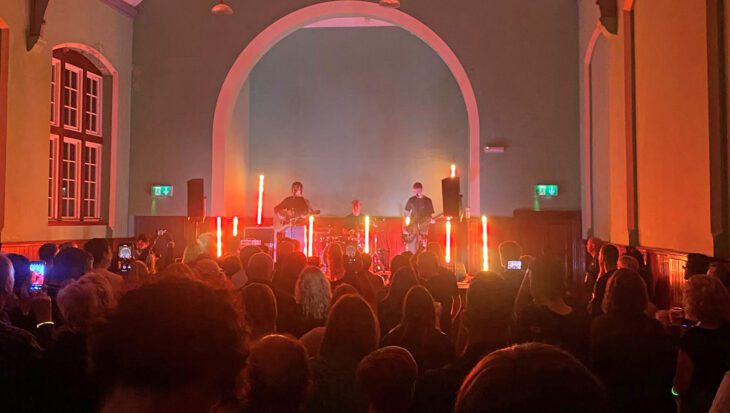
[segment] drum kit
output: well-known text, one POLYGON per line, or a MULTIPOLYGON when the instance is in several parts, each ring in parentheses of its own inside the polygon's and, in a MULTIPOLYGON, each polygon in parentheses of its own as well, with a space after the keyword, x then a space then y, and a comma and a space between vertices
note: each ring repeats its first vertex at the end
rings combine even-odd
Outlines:
MULTIPOLYGON (((322 262, 324 262, 324 255, 331 244, 339 244, 344 247, 349 246, 355 246, 358 252, 363 253, 365 249, 365 232, 364 225, 360 224, 356 229, 347 230, 343 229, 339 231, 330 225, 326 227, 314 231, 314 239, 315 245, 319 245, 318 251, 320 251, 322 262)), ((385 226, 380 224, 384 223, 385 219, 372 218, 370 222, 370 253, 373 259, 372 271, 376 273, 387 270, 389 261, 389 251, 388 242, 385 233, 385 226)))

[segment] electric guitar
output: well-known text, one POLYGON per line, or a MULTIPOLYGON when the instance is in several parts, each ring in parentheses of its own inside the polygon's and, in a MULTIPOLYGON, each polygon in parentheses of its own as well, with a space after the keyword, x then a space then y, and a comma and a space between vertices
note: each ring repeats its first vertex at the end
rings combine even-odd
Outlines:
POLYGON ((286 209, 279 212, 273 226, 276 232, 279 232, 287 229, 291 227, 300 225, 302 226, 307 225, 307 217, 311 215, 314 216, 320 216, 320 210, 313 210, 308 213, 300 214, 295 214, 293 210, 289 209, 286 209))
POLYGON ((419 234, 423 237, 427 237, 430 223, 431 224, 432 219, 433 221, 443 218, 443 212, 433 217, 424 217, 417 220, 411 217, 411 221, 409 225, 403 227, 403 240, 407 243, 412 242, 419 234))

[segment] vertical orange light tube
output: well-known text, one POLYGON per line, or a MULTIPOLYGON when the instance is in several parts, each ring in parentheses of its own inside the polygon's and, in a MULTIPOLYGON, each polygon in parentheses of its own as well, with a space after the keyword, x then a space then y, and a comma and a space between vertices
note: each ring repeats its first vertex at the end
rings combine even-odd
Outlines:
POLYGON ((483 271, 489 271, 488 254, 488 230, 487 232, 488 223, 487 216, 483 214, 482 219, 482 258, 483 262, 482 267, 483 271))
POLYGON ((450 176, 451 178, 455 178, 456 176, 456 165, 452 163, 451 166, 451 172, 450 176))
POLYGON ((411 221, 411 217, 410 216, 406 216, 405 219, 405 226, 407 227, 409 226, 411 221))
POLYGON ((366 215, 365 218, 365 229, 364 227, 365 234, 364 232, 365 242, 363 250, 367 255, 370 251, 370 217, 366 215))
POLYGON ((451 222, 451 218, 449 217, 446 221, 446 242, 445 257, 445 261, 447 264, 451 263, 451 228, 452 230, 451 222))
POLYGON ((233 237, 237 237, 238 236, 238 232, 239 220, 237 216, 236 215, 233 219, 233 228, 232 233, 233 237))
POLYGON ((217 243, 217 256, 219 259, 222 255, 222 221, 221 217, 217 217, 216 226, 217 224, 217 229, 216 233, 217 237, 216 239, 217 243))
POLYGON ((304 237, 303 254, 307 255, 308 249, 308 238, 307 225, 305 225, 303 226, 304 232, 304 237))
POLYGON ((313 234, 314 216, 310 214, 309 219, 309 226, 308 235, 307 250, 306 255, 311 257, 312 255, 313 257, 313 234))
POLYGON ((264 182, 264 176, 262 173, 259 177, 258 196, 257 220, 257 225, 261 225, 262 223, 263 202, 264 182))

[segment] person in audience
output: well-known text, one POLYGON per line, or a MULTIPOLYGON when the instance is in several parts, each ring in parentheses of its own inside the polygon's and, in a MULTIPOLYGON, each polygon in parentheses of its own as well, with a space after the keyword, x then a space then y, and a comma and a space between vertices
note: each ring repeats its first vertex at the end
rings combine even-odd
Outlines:
POLYGON ((253 341, 258 340, 267 335, 276 333, 277 308, 276 299, 272 290, 268 285, 257 283, 252 283, 240 290, 238 295, 244 310, 244 318, 249 331, 250 336, 253 341))
POLYGON ((123 278, 119 275, 115 274, 108 270, 112 260, 112 252, 108 241, 102 238, 94 238, 84 243, 84 250, 91 254, 93 259, 92 271, 107 278, 118 298, 123 292, 125 287, 123 278))
POLYGON ((408 258, 404 254, 400 254, 395 256, 391 259, 390 270, 391 274, 393 275, 402 268, 410 268, 410 263, 408 258))
POLYGON ((610 278, 617 269, 617 264, 619 257, 619 253, 618 248, 610 244, 606 244, 601 247, 598 259, 600 270, 589 306, 589 312, 592 318, 597 317, 603 313, 602 306, 607 285, 610 278))
POLYGON ((726 372, 713 401, 713 403, 709 411, 711 413, 723 413, 730 412, 730 371, 726 372))
POLYGON ((54 299, 60 289, 72 280, 77 279, 92 270, 93 256, 84 250, 72 247, 68 247, 60 250, 54 260, 54 265, 45 280, 46 289, 49 296, 54 299))
POLYGON ((165 268, 162 272, 155 275, 156 279, 166 278, 171 276, 178 277, 184 277, 193 280, 200 280, 200 278, 190 266, 184 263, 180 262, 178 263, 174 263, 165 268))
POLYGON ((586 294, 590 295, 594 291, 596 282, 601 271, 599 260, 599 253, 603 245, 603 241, 599 238, 593 237, 586 241, 586 251, 590 259, 588 262, 587 268, 583 282, 583 288, 586 294))
POLYGON ((297 279, 302 270, 307 266, 307 257, 302 252, 296 251, 283 258, 281 264, 274 274, 273 283, 276 288, 289 294, 294 296, 297 279))
POLYGON ((707 274, 708 275, 718 279, 725 287, 726 289, 730 288, 730 267, 728 263, 720 262, 717 262, 710 264, 707 274))
POLYGON ((246 284, 248 280, 248 276, 246 274, 246 269, 250 260, 253 255, 257 253, 262 252, 258 246, 247 245, 239 250, 239 258, 241 266, 241 270, 233 275, 231 278, 231 280, 235 289, 241 288, 246 284))
POLYGON ((351 295, 360 296, 360 294, 356 288, 350 284, 341 284, 336 287, 333 291, 332 303, 337 302, 341 298, 346 295, 351 295))
POLYGON ((274 264, 270 255, 260 252, 255 254, 250 259, 246 271, 248 278, 247 286, 253 283, 260 283, 269 286, 273 292, 276 299, 277 308, 278 312, 276 321, 277 331, 281 333, 287 333, 296 335, 299 330, 299 315, 297 306, 293 296, 275 287, 272 282, 274 271, 274 264))
POLYGON ((460 298, 456 279, 452 272, 447 274, 440 272, 437 257, 433 254, 429 252, 424 252, 419 255, 417 260, 418 276, 422 281, 422 284, 426 287, 433 297, 435 301, 441 304, 440 324, 440 328, 448 337, 451 332, 451 324, 452 310, 456 301, 460 302, 460 298))
POLYGON ((408 350, 415 358, 421 371, 433 369, 442 367, 454 359, 454 350, 448 337, 436 327, 436 314, 433 297, 424 286, 415 286, 410 289, 406 296, 403 309, 403 317, 401 323, 382 338, 381 345, 386 346, 392 345, 402 347, 408 350))
POLYGON ((233 254, 229 254, 224 257, 220 262, 220 266, 225 275, 230 279, 237 273, 242 269, 240 260, 238 256, 233 254))
POLYGON ((324 336, 319 354, 312 360, 312 367, 315 390, 308 403, 307 411, 311 413, 328 412, 366 412, 368 408, 367 396, 356 384, 356 370, 359 362, 368 354, 376 349, 379 338, 378 326, 371 308, 360 296, 345 295, 333 305, 326 324, 324 336))
POLYGON ((536 259, 530 267, 528 280, 533 302, 519 312, 512 331, 512 343, 519 343, 535 341, 555 345, 569 352, 580 360, 586 361, 588 353, 588 336, 590 320, 586 311, 572 307, 565 303, 564 297, 566 293, 565 276, 561 263, 554 259, 544 256, 536 259))
POLYGON ((189 265, 194 265, 198 259, 203 253, 201 248, 199 244, 196 242, 187 246, 184 250, 182 258, 182 262, 189 265))
POLYGON ((249 413, 295 413, 303 411, 303 407, 311 387, 311 375, 306 350, 300 342, 292 338, 280 335, 270 335, 263 338, 252 346, 244 373, 245 393, 244 412, 249 413))
POLYGON ((5 311, 9 319, 11 325, 25 330, 30 332, 34 332, 37 323, 30 312, 31 297, 28 291, 31 281, 30 261, 25 256, 10 253, 5 255, 12 263, 14 274, 14 282, 13 293, 9 298, 5 306, 5 311))
POLYGON ((59 252, 65 249, 70 248, 77 248, 79 247, 77 243, 73 241, 67 241, 60 244, 59 245, 59 252))
POLYGON ((548 412, 602 413, 606 411, 605 392, 599 380, 584 366, 570 354, 558 348, 540 343, 530 343, 514 346, 493 352, 481 360, 466 378, 458 393, 454 413, 472 413, 495 412, 505 413, 548 412))
POLYGON ((368 253, 362 253, 361 256, 363 264, 362 272, 365 276, 370 282, 373 291, 377 299, 381 292, 384 287, 384 282, 383 278, 379 275, 374 274, 371 270, 373 263, 373 256, 368 253))
POLYGON ((466 346, 462 354, 452 363, 442 368, 425 372, 417 382, 415 399, 413 411, 427 413, 452 412, 457 392, 463 380, 482 358, 493 351, 506 347, 509 341, 509 328, 512 315, 512 299, 510 287, 499 274, 490 271, 478 273, 470 283, 466 295, 465 307, 461 317, 462 327, 466 336, 466 346))
POLYGON ((617 269, 628 269, 638 273, 639 269, 639 264, 638 260, 634 257, 629 255, 622 255, 619 259, 617 263, 617 269))
POLYGON ((411 288, 419 284, 419 283, 414 271, 408 266, 404 266, 395 272, 392 278, 391 283, 386 296, 379 304, 378 309, 378 314, 380 327, 382 334, 387 334, 401 321, 403 313, 403 305, 406 295, 411 288))
POLYGON ((348 255, 343 258, 344 259, 345 273, 343 277, 331 283, 332 287, 335 288, 342 284, 348 284, 353 286, 357 290, 359 295, 373 308, 373 311, 377 311, 377 304, 374 290, 370 281, 362 271, 363 267, 362 258, 362 253, 356 252, 352 255, 348 255))
POLYGON ((276 250, 276 262, 278 266, 283 262, 284 258, 290 254, 296 251, 300 251, 299 249, 295 249, 295 246, 292 239, 288 238, 283 238, 278 244, 276 250))
POLYGON ((674 357, 672 347, 660 323, 656 320, 647 316, 645 312, 649 303, 645 284, 637 272, 627 269, 620 269, 614 273, 608 282, 605 299, 603 303, 605 314, 595 319, 591 327, 590 342, 591 369, 603 381, 608 391, 610 412, 664 412, 673 411, 673 401, 670 394, 674 357))
POLYGON ((299 313, 301 317, 300 329, 298 337, 317 327, 324 327, 327 315, 332 299, 332 293, 330 285, 323 273, 318 267, 306 267, 301 272, 297 280, 294 297, 296 302, 299 307, 299 313))
POLYGON ((643 257, 639 251, 631 247, 627 247, 627 253, 619 258, 617 265, 618 269, 626 268, 637 272, 643 279, 647 287, 647 293, 651 303, 653 296, 653 285, 651 276, 643 264, 643 257))
POLYGON ((412 403, 416 380, 418 376, 418 365, 409 351, 401 347, 393 346, 387 346, 373 352, 361 360, 357 369, 357 380, 368 396, 369 404, 369 413, 408 413, 412 403))
POLYGON ((45 243, 39 247, 38 254, 40 260, 46 262, 46 271, 50 270, 53 266, 53 262, 55 257, 59 250, 57 245, 54 243, 45 243))
POLYGON ((683 303, 686 315, 689 319, 698 322, 695 326, 687 330, 680 340, 676 371, 674 379, 674 390, 679 396, 681 413, 708 412, 725 373, 730 367, 730 327, 723 319, 728 307, 728 292, 718 279, 705 275, 696 275, 689 278, 683 287, 683 303))
POLYGON ((332 283, 337 281, 343 277, 345 273, 344 260, 342 247, 338 243, 333 243, 326 248, 325 255, 325 261, 327 270, 326 275, 329 281, 332 283))
POLYGON ((501 243, 498 247, 502 269, 502 276, 511 288, 513 292, 513 296, 516 296, 525 275, 526 269, 521 267, 522 247, 515 241, 510 240, 501 243), (518 262, 521 268, 510 268, 510 262, 518 262))
POLYGON ((167 277, 158 282, 145 285, 122 296, 116 309, 104 324, 97 327, 92 335, 90 351, 94 377, 103 395, 101 413, 134 412, 207 412, 230 401, 237 392, 237 381, 245 362, 244 331, 231 297, 220 293, 203 283, 180 277, 167 277))
POLYGON ((223 272, 216 261, 210 258, 201 258, 194 264, 194 269, 198 275, 200 280, 201 280, 215 289, 220 290, 228 290, 232 288, 230 281, 223 272))

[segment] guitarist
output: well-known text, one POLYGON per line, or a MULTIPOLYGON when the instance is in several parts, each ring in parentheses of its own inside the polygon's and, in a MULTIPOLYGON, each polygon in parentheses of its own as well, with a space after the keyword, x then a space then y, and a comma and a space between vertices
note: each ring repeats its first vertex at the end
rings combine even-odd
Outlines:
POLYGON ((308 200, 303 197, 303 184, 297 181, 291 184, 292 195, 286 198, 274 208, 274 212, 281 222, 283 224, 288 226, 285 231, 286 237, 298 240, 303 246, 304 240, 304 234, 303 225, 306 225, 306 217, 310 214, 314 212, 308 200))
POLYGON ((407 250, 416 253, 419 246, 425 246, 427 240, 429 225, 433 223, 433 218, 434 210, 432 200, 423 194, 423 185, 419 182, 415 182, 412 188, 414 195, 408 199, 405 208, 406 215, 412 218, 410 224, 406 229, 407 233, 405 237, 407 244, 407 250))

